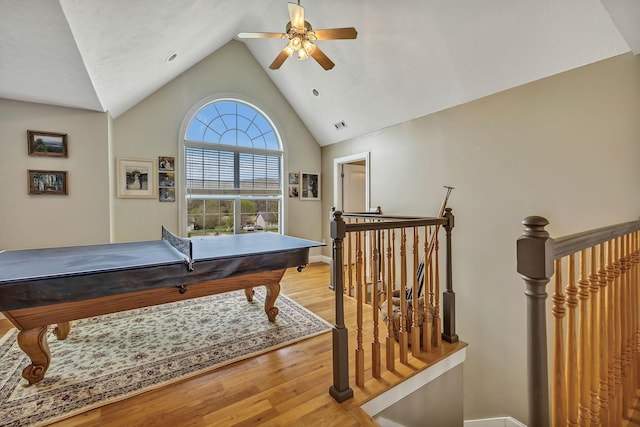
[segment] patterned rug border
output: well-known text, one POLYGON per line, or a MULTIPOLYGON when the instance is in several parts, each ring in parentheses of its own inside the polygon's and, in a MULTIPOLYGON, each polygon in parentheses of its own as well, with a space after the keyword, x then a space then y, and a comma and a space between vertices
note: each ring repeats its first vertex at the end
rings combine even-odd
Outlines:
MULTIPOLYGON (((176 378, 169 378, 154 384, 141 386, 140 388, 121 395, 105 399, 64 413, 31 423, 24 424, 19 421, 5 424, 0 416, 0 427, 11 425, 17 427, 38 427, 47 425, 120 401, 175 383, 186 380, 247 359, 263 354, 327 333, 333 328, 332 324, 285 295, 280 293, 275 305, 280 308, 279 318, 283 313, 283 307, 291 304, 325 326, 322 329, 300 337, 296 337, 276 344, 267 348, 244 354, 216 363, 210 366, 203 366, 176 378), (287 300, 284 305, 281 300, 287 300)), ((9 345, 16 341, 18 330, 12 328, 0 338, 0 348, 9 339, 9 345)), ((262 308, 264 304, 264 290, 256 287, 253 304, 258 304, 262 308)), ((222 297, 240 293, 244 296, 244 291, 235 291, 222 294, 215 295, 211 297, 222 297)), ((181 303, 186 304, 194 300, 186 300, 175 303, 164 304, 164 306, 181 303)), ((118 315, 125 312, 121 312, 99 317, 118 315)), ((162 307, 161 305, 148 307, 150 309, 162 307)), ((261 309, 261 314, 266 318, 266 314, 261 309)), ((202 297, 201 300, 209 297, 202 297)), ((89 319, 98 319, 98 317, 89 319)))

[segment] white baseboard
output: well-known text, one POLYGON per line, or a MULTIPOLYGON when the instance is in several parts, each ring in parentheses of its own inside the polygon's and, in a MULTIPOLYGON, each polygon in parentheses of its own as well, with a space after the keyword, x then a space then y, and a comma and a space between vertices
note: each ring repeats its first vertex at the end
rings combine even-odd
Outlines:
POLYGON ((526 425, 510 417, 502 417, 498 418, 490 418, 486 419, 470 420, 464 421, 464 426, 467 427, 526 427, 526 425))
POLYGON ((309 263, 321 263, 330 264, 332 259, 332 258, 327 256, 321 255, 313 255, 309 257, 309 263))

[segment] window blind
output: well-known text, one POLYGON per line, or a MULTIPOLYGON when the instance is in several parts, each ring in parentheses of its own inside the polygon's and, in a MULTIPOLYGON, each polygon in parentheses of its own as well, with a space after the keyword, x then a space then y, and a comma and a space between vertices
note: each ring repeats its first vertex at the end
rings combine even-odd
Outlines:
POLYGON ((243 194, 270 195, 277 196, 281 195, 281 156, 277 155, 246 153, 188 146, 185 149, 185 166, 186 186, 187 194, 215 195, 224 194, 243 194))

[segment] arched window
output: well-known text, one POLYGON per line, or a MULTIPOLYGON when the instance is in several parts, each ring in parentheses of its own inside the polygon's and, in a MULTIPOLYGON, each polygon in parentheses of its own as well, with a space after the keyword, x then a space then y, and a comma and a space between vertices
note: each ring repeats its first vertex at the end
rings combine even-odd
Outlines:
POLYGON ((184 153, 186 224, 188 236, 267 231, 281 232, 282 186, 282 144, 273 124, 258 108, 244 101, 224 98, 212 101, 198 109, 187 124, 184 136, 184 153))

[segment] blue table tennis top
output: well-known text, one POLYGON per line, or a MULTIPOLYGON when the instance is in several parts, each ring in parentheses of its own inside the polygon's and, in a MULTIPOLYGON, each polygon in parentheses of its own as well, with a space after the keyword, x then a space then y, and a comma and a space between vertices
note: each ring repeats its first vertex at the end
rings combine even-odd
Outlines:
POLYGON ((165 240, 8 251, 0 252, 0 311, 4 311, 32 306, 93 298, 141 290, 186 284, 269 270, 293 267, 308 263, 308 248, 322 246, 322 243, 269 232, 184 239, 191 245, 192 251, 191 259, 165 240))

